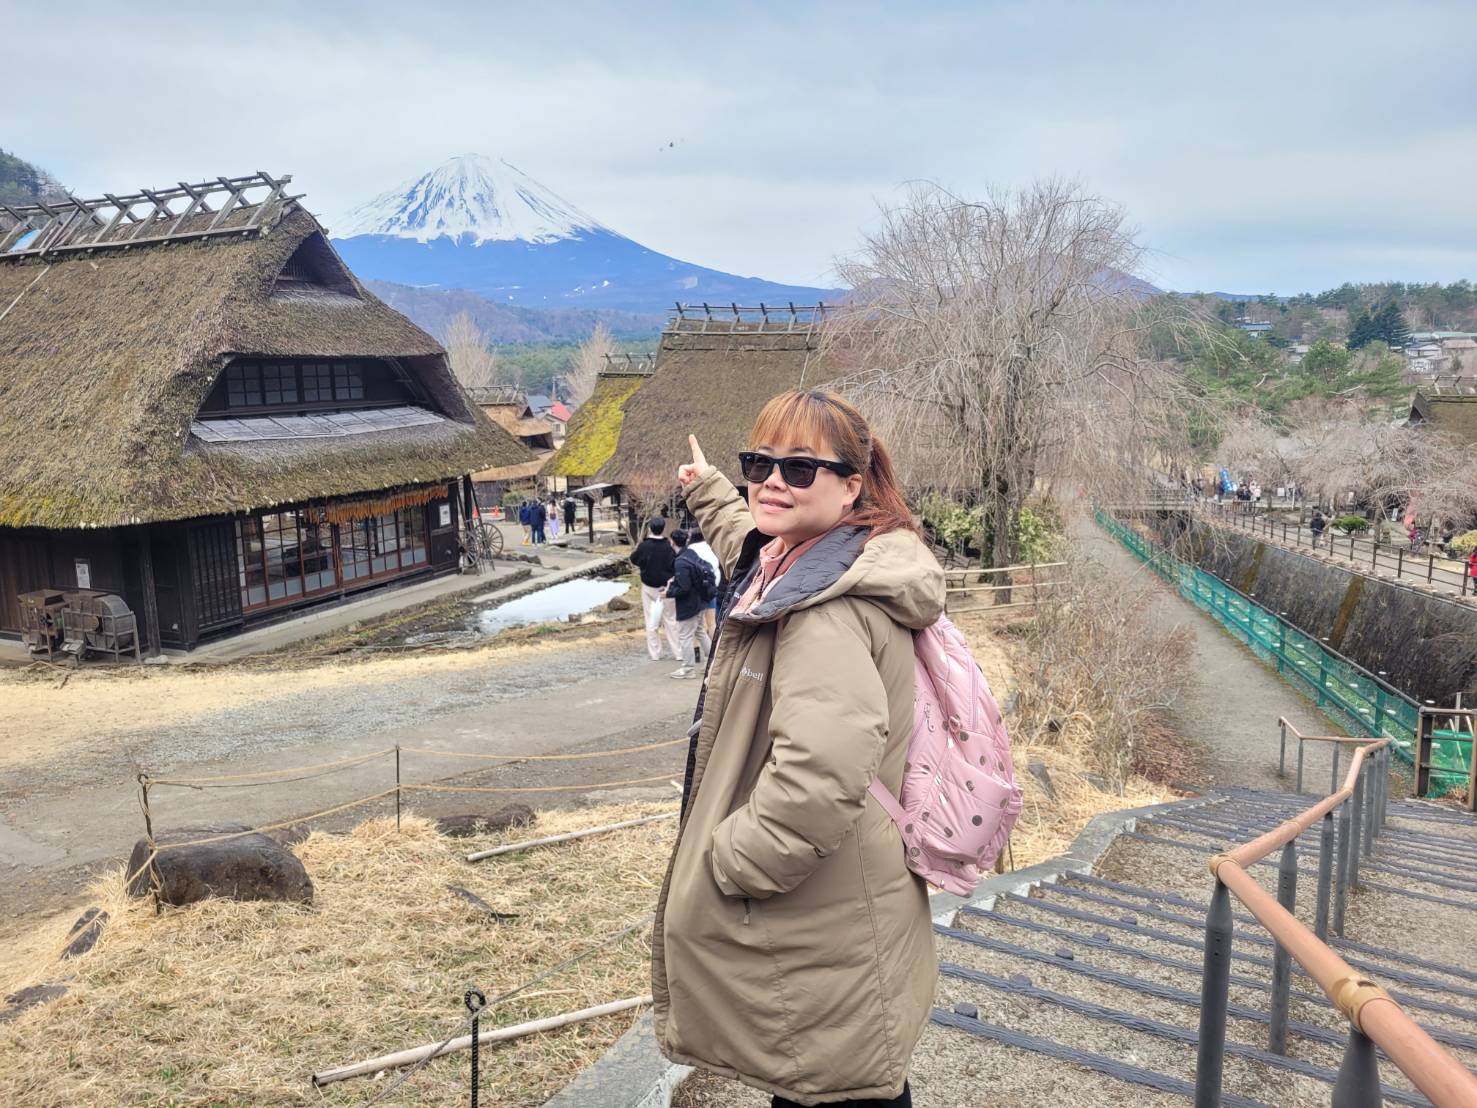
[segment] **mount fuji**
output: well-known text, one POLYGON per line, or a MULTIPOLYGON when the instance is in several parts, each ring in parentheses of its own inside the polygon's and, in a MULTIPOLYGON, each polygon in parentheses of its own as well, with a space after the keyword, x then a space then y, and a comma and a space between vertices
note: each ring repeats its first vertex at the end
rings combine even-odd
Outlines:
POLYGON ((605 226, 507 162, 473 154, 457 156, 415 180, 401 184, 351 211, 329 229, 338 252, 359 277, 424 288, 469 290, 497 303, 528 308, 577 307, 648 313, 666 311, 674 302, 723 304, 802 303, 840 299, 837 290, 788 285, 729 274, 655 252, 605 226))

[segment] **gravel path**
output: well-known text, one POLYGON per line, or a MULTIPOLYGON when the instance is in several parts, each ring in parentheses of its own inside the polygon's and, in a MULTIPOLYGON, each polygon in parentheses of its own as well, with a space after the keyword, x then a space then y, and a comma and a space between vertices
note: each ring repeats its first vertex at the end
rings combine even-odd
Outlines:
MULTIPOLYGON (((69 909, 92 872, 125 857, 142 828, 135 776, 145 766, 154 776, 196 777, 250 773, 326 763, 401 745, 403 781, 423 784, 455 776, 460 784, 569 789, 520 795, 416 792, 409 804, 427 814, 488 811, 516 799, 542 807, 676 795, 664 780, 682 777, 682 746, 575 762, 526 762, 490 772, 483 761, 416 755, 418 750, 548 754, 620 749, 684 736, 699 683, 668 679, 673 662, 651 663, 638 633, 623 626, 597 637, 457 652, 405 655, 273 672, 233 668, 203 673, 154 668, 130 677, 79 675, 68 682, 10 681, 3 690, 8 724, 43 728, 51 720, 82 722, 70 731, 58 725, 56 750, 9 763, 0 792, 0 874, 0 917, 29 918, 43 909, 69 909), (582 784, 661 777, 662 783, 593 792, 582 784)), ((211 790, 158 788, 152 795, 156 827, 175 827, 216 818, 259 824, 298 816, 394 786, 392 756, 321 776, 264 786, 211 790)), ((323 824, 357 822, 368 809, 354 809, 323 824)))
MULTIPOLYGON (((1296 743, 1289 739, 1287 778, 1278 777, 1279 716, 1288 719, 1302 734, 1344 734, 1343 729, 1323 715, 1311 700, 1281 678, 1211 618, 1180 597, 1109 536, 1087 520, 1075 525, 1074 536, 1083 555, 1125 588, 1146 591, 1150 613, 1159 627, 1186 627, 1193 637, 1191 678, 1170 712, 1179 734, 1199 746, 1208 783, 1274 789, 1290 789, 1296 761, 1296 743)), ((1328 744, 1307 744, 1304 791, 1325 793, 1332 773, 1328 744)))

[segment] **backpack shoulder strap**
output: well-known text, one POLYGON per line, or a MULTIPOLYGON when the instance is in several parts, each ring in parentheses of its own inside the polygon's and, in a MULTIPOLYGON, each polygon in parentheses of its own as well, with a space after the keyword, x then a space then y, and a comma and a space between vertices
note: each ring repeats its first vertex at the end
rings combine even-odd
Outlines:
POLYGON ((889 816, 900 830, 906 821, 906 813, 895 796, 881 783, 880 778, 873 778, 868 787, 868 791, 889 816))

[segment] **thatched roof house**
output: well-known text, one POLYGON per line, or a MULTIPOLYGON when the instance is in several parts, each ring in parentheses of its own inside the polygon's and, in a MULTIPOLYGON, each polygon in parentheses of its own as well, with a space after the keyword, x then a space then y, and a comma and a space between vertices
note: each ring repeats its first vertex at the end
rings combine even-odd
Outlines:
POLYGON ((564 443, 543 467, 540 475, 551 478, 563 478, 571 488, 590 484, 614 452, 621 434, 626 406, 651 377, 649 370, 626 367, 605 370, 599 374, 592 394, 573 414, 568 424, 564 443))
POLYGON ((556 427, 551 421, 535 414, 525 390, 508 386, 476 386, 467 390, 472 399, 488 417, 532 451, 553 451, 556 427))
POLYGON ((266 611, 339 596, 384 579, 455 568, 461 478, 474 469, 527 460, 527 451, 467 400, 436 341, 369 293, 346 269, 312 216, 264 174, 104 200, 0 211, 0 632, 20 629, 19 592, 89 585, 124 595, 156 642, 189 647, 201 637, 242 626, 266 611))
POLYGON ((1415 391, 1409 417, 1411 423, 1422 423, 1453 436, 1465 444, 1477 444, 1477 376, 1443 375, 1415 391))
POLYGON ((803 308, 798 323, 795 315, 761 317, 740 308, 730 321, 679 316, 670 322, 662 335, 651 381, 624 406, 624 419, 614 453, 601 468, 596 479, 625 487, 638 499, 653 505, 668 499, 676 488, 676 469, 691 458, 686 436, 695 433, 708 459, 737 481, 737 453, 748 446, 747 436, 764 403, 779 393, 799 386, 823 386, 836 377, 837 368, 820 346, 816 312, 803 308))

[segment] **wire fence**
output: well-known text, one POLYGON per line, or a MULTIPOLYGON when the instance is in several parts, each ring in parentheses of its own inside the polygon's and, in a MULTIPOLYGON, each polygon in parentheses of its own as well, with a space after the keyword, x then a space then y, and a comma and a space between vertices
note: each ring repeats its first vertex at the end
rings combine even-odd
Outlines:
POLYGON ((411 782, 404 779, 408 761, 416 758, 463 759, 486 764, 465 772, 481 773, 529 762, 570 762, 637 754, 688 744, 686 737, 625 747, 569 753, 487 753, 393 746, 363 754, 311 765, 238 774, 194 777, 155 777, 146 772, 138 775, 147 849, 145 860, 124 878, 128 888, 147 871, 157 911, 162 882, 156 863, 161 854, 286 829, 393 797, 397 827, 401 819, 405 792, 523 795, 596 791, 673 782, 673 772, 644 777, 544 785, 504 785, 458 784, 453 777, 411 782), (201 790, 276 786, 311 780, 393 758, 393 785, 353 798, 316 811, 236 831, 223 832, 179 842, 158 842, 151 791, 162 788, 201 790))
MULTIPOLYGON (((1313 697, 1320 708, 1345 726, 1351 735, 1391 738, 1392 747, 1406 764, 1414 763, 1420 703, 1213 575, 1181 559, 1101 509, 1094 514, 1098 524, 1188 600, 1242 640, 1262 660, 1276 667, 1278 674, 1313 697)), ((1438 796, 1466 788, 1472 744, 1452 735, 1438 737, 1432 742, 1430 794, 1438 796)))

